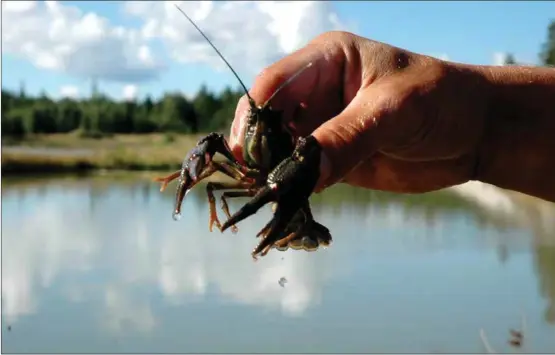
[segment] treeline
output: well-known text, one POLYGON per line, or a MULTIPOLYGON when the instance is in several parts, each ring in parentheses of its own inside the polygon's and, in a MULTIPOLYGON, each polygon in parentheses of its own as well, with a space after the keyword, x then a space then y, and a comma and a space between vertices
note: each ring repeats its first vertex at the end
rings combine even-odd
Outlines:
POLYGON ((37 97, 27 96, 23 90, 18 93, 2 89, 2 118, 1 122, 2 136, 19 137, 39 133, 67 133, 77 131, 84 136, 94 137, 109 134, 144 133, 164 132, 191 133, 214 131, 228 128, 233 119, 237 103, 244 92, 238 89, 227 88, 217 95, 203 86, 191 101, 179 93, 167 93, 157 102, 149 97, 141 101, 115 101, 103 95, 94 94, 89 98, 76 100, 68 98, 54 100, 44 95, 37 97))
MULTIPOLYGON (((542 47, 539 56, 540 61, 540 65, 547 66, 555 66, 555 20, 552 20, 549 25, 547 31, 547 37, 546 41, 542 45, 542 47)), ((504 65, 516 65, 520 64, 512 53, 508 53, 504 61, 504 65)))

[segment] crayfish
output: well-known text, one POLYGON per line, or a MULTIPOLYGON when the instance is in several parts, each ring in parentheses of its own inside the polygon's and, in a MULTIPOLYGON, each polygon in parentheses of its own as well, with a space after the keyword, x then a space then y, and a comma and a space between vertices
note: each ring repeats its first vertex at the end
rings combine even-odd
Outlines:
POLYGON ((229 63, 196 24, 176 5, 177 9, 183 14, 208 42, 233 73, 244 90, 250 106, 246 126, 242 133, 244 142, 242 154, 245 164, 240 163, 234 156, 224 136, 213 132, 200 139, 195 147, 184 158, 181 169, 165 177, 154 178, 162 183, 161 192, 172 181, 179 177, 173 214, 174 219, 179 218, 184 197, 197 183, 218 171, 234 179, 233 183, 221 183, 209 182, 206 186, 210 210, 209 227, 210 232, 215 224, 222 233, 230 227, 233 233, 237 232, 236 224, 254 214, 267 203, 273 203, 273 217, 257 235, 261 240, 252 253, 253 258, 266 255, 270 249, 275 248, 281 251, 292 249, 316 250, 320 246, 328 246, 332 240, 331 234, 327 228, 314 220, 309 202, 309 198, 313 191, 318 180, 321 151, 321 146, 313 136, 302 137, 295 139, 282 120, 282 112, 271 109, 270 102, 277 93, 313 64, 309 63, 282 84, 264 104, 257 105, 248 92, 246 87, 229 63), (229 210, 227 198, 250 197, 250 201, 232 215, 229 210), (221 208, 228 219, 221 225, 216 212, 214 191, 223 191, 221 198, 221 208), (227 159, 221 162, 214 161, 213 157, 218 152, 227 159))

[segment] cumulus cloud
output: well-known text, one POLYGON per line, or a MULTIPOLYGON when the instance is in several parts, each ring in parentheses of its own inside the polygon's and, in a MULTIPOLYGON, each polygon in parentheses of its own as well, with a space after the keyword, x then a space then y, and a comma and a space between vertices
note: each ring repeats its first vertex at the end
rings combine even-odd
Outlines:
POLYGON ((136 99, 138 92, 138 87, 135 85, 130 84, 124 86, 122 92, 123 99, 127 101, 131 101, 136 99))
POLYGON ((116 81, 134 82, 151 79, 157 76, 163 66, 153 55, 149 45, 136 30, 110 24, 108 20, 94 13, 85 13, 76 7, 65 5, 57 1, 2 2, 2 52, 10 53, 30 61, 37 67, 66 73, 71 75, 116 81))
POLYGON ((75 86, 71 85, 65 85, 60 88, 60 96, 66 98, 70 98, 75 99, 79 97, 79 90, 80 89, 75 86))
POLYGON ((288 1, 266 1, 262 2, 234 1, 221 2, 137 1, 124 2, 123 9, 125 13, 143 22, 139 29, 117 25, 93 12, 84 12, 74 6, 66 5, 58 1, 2 2, 2 52, 13 54, 30 61, 37 67, 83 77, 130 83, 154 79, 166 66, 165 61, 170 59, 182 63, 203 63, 224 71, 225 66, 205 40, 175 7, 175 2, 192 17, 237 70, 252 75, 283 56, 300 47, 322 32, 344 28, 329 2, 311 1, 298 2, 288 1), (155 45, 157 49, 155 56, 153 49, 155 45))
POLYGON ((169 2, 141 1, 130 1, 123 4, 126 13, 145 20, 141 32, 144 39, 160 39, 171 57, 178 62, 187 63, 204 63, 220 69, 225 65, 206 41, 179 11, 173 5, 178 4, 197 24, 236 69, 254 74, 286 54, 302 46, 315 36, 325 31, 343 29, 342 25, 329 2, 311 1, 271 1, 257 2, 241 1, 219 2, 195 2, 173 1, 169 2))
POLYGON ((437 57, 440 59, 445 61, 449 61, 450 59, 448 55, 444 53, 442 54, 441 54, 437 57))
POLYGON ((501 52, 495 52, 493 55, 493 65, 500 66, 504 65, 507 57, 507 53, 501 52))
POLYGON ((448 61, 450 60, 449 56, 445 53, 429 53, 431 54, 426 54, 432 57, 434 57, 441 60, 448 61))

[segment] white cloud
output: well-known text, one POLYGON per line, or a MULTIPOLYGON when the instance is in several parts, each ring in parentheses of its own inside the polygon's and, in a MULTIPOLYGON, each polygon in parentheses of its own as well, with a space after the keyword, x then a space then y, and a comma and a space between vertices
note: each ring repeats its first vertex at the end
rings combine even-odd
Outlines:
POLYGON ((124 100, 129 101, 135 100, 137 96, 138 91, 138 87, 136 85, 128 84, 130 85, 125 85, 123 88, 122 97, 123 95, 124 100))
POLYGON ((444 53, 442 54, 441 54, 437 57, 440 59, 445 61, 449 61, 450 60, 448 55, 444 53))
POLYGON ((10 251, 2 256, 2 299, 3 307, 2 312, 7 322, 13 322, 21 316, 31 314, 39 304, 35 294, 42 288, 49 286, 61 270, 80 270, 87 269, 88 263, 98 244, 92 231, 81 231, 73 229, 85 222, 85 215, 77 209, 73 208, 60 210, 51 199, 45 198, 20 211, 7 218, 23 219, 27 221, 17 227, 18 231, 14 234, 9 230, 15 226, 11 223, 3 223, 2 230, 8 233, 8 237, 2 240, 2 248, 10 251), (68 238, 59 232, 67 227, 72 237, 68 238), (68 219, 76 223, 67 224, 68 219), (21 236, 21 241, 16 237, 21 236))
POLYGON ((236 70, 248 72, 254 74, 286 54, 304 45, 315 36, 325 31, 341 29, 341 25, 329 2, 311 1, 300 2, 286 1, 272 1, 256 2, 242 1, 220 2, 186 2, 178 1, 166 2, 130 1, 125 3, 124 8, 128 14, 142 18, 145 22, 141 32, 145 39, 161 39, 173 59, 183 63, 206 63, 222 70, 225 65, 206 41, 172 3, 177 3, 195 22, 212 41, 236 70))
POLYGON ((60 96, 67 98, 70 98, 75 99, 79 97, 79 89, 75 86, 69 85, 65 85, 60 88, 60 96))
POLYGON ((5 1, 7 2, 2 2, 2 7, 3 11, 8 11, 12 13, 25 12, 31 9, 36 6, 36 2, 34 1, 5 1))
POLYGON ((178 10, 172 4, 177 3, 191 16, 238 71, 247 71, 251 76, 283 56, 304 45, 315 36, 323 32, 343 28, 330 2, 310 1, 301 2, 285 1, 251 2, 247 1, 232 1, 222 2, 136 1, 124 2, 123 7, 127 14, 145 21, 140 29, 119 26, 92 12, 83 12, 79 8, 57 1, 31 2, 2 2, 3 18, 2 30, 3 52, 14 54, 28 60, 38 67, 84 77, 131 83, 155 78, 165 67, 161 60, 169 58, 182 63, 205 63, 222 70, 228 70, 205 40, 178 10), (162 43, 162 50, 151 48, 158 43, 162 43))
POLYGON ((501 52, 495 52, 493 55, 493 65, 500 66, 504 65, 507 57, 507 53, 501 52))
POLYGON ((431 54, 426 54, 428 55, 435 58, 446 61, 449 61, 449 56, 445 53, 429 53, 431 54))
POLYGON ((114 26, 106 19, 92 12, 84 13, 76 7, 65 5, 57 1, 33 2, 35 1, 24 2, 2 2, 2 52, 13 54, 28 60, 38 67, 67 73, 88 78, 93 77, 106 80, 134 82, 154 78, 163 67, 153 56, 147 42, 143 40, 137 30, 114 26))

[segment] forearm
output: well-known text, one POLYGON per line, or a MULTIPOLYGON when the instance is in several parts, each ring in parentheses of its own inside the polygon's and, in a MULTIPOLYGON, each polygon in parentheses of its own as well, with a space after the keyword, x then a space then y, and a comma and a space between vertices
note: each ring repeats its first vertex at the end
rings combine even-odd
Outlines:
POLYGON ((506 66, 502 67, 479 67, 478 71, 485 78, 486 120, 483 140, 480 147, 477 177, 480 181, 524 193, 555 202, 555 69, 543 67, 523 67, 506 66))

